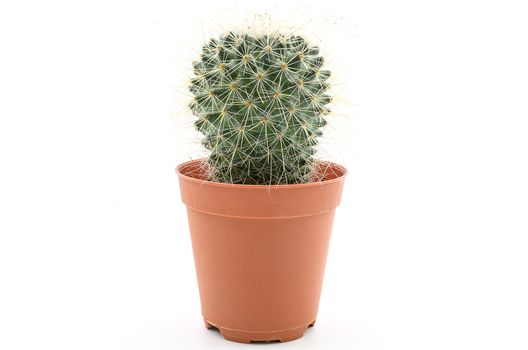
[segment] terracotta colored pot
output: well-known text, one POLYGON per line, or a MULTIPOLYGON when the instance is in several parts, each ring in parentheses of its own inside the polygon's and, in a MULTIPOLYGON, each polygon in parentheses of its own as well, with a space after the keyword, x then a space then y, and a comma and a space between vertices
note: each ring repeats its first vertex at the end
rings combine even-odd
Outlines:
POLYGON ((305 184, 270 186, 264 185, 237 185, 205 181, 201 159, 180 164, 176 170, 179 176, 182 199, 187 208, 203 317, 207 328, 217 327, 226 340, 248 343, 252 341, 288 341, 302 337, 307 327, 314 324, 317 313, 331 231, 335 209, 340 201, 346 169, 334 163, 318 163, 324 181, 305 184))

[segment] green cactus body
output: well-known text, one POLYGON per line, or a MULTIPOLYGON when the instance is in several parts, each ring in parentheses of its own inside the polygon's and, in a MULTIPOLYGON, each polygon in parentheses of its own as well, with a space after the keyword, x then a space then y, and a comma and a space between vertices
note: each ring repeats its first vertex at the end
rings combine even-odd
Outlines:
POLYGON ((217 39, 211 39, 203 48, 200 61, 194 63, 194 74, 189 89, 195 97, 189 106, 196 117, 195 126, 204 135, 203 144, 210 152, 207 162, 212 181, 241 184, 294 184, 312 181, 312 171, 318 138, 322 133, 321 129, 326 123, 324 116, 330 112, 326 105, 330 102, 330 97, 325 93, 329 86, 327 82, 330 72, 322 69, 323 60, 317 47, 311 46, 301 37, 277 34, 257 36, 230 33, 217 39))

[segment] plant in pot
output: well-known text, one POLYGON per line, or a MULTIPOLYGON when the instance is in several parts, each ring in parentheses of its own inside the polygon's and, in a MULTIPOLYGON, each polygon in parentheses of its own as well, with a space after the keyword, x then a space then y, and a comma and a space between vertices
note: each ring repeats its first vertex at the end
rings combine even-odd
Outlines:
POLYGON ((298 35, 270 34, 255 35, 231 32, 204 44, 200 60, 193 63, 194 75, 189 88, 194 96, 189 108, 197 118, 193 124, 203 136, 203 144, 210 152, 208 157, 183 163, 177 167, 182 199, 187 209, 203 317, 207 328, 217 327, 225 339, 241 342, 262 341, 288 341, 302 337, 307 327, 314 324, 317 313, 334 213, 340 201, 346 169, 336 163, 316 160, 318 140, 326 123, 325 116, 330 112, 327 106, 331 99, 327 94, 330 71, 323 69, 324 60, 319 54, 319 49, 298 35))

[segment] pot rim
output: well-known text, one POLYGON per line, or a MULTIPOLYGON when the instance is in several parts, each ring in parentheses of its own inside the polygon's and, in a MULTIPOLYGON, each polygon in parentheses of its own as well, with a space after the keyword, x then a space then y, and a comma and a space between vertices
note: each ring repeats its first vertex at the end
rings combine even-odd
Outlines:
POLYGON ((251 184, 236 184, 217 182, 195 178, 187 175, 182 172, 186 167, 203 161, 207 158, 200 158, 181 163, 175 169, 178 176, 182 179, 201 184, 206 184, 210 186, 221 187, 238 188, 251 189, 249 188, 258 189, 268 189, 271 187, 275 189, 282 190, 297 188, 306 188, 332 184, 333 183, 344 181, 344 178, 348 175, 348 170, 342 165, 329 161, 320 160, 315 162, 318 164, 327 164, 341 173, 340 175, 334 178, 321 181, 312 182, 308 183, 296 184, 261 185, 251 184))

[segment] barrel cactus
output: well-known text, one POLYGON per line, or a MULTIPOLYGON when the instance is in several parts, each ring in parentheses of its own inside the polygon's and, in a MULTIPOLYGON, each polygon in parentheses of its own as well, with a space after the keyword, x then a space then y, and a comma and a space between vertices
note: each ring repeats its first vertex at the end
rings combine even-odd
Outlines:
POLYGON ((193 124, 204 136, 202 143, 210 152, 207 162, 210 180, 224 183, 273 185, 306 183, 314 180, 315 156, 318 139, 322 134, 321 128, 326 125, 325 117, 329 112, 327 105, 331 99, 326 93, 329 87, 328 80, 331 72, 323 69, 324 58, 320 56, 318 47, 311 45, 300 36, 279 34, 253 35, 231 32, 218 38, 213 38, 203 46, 200 60, 193 63, 194 73, 189 88, 194 97, 189 107, 197 118, 193 124))

